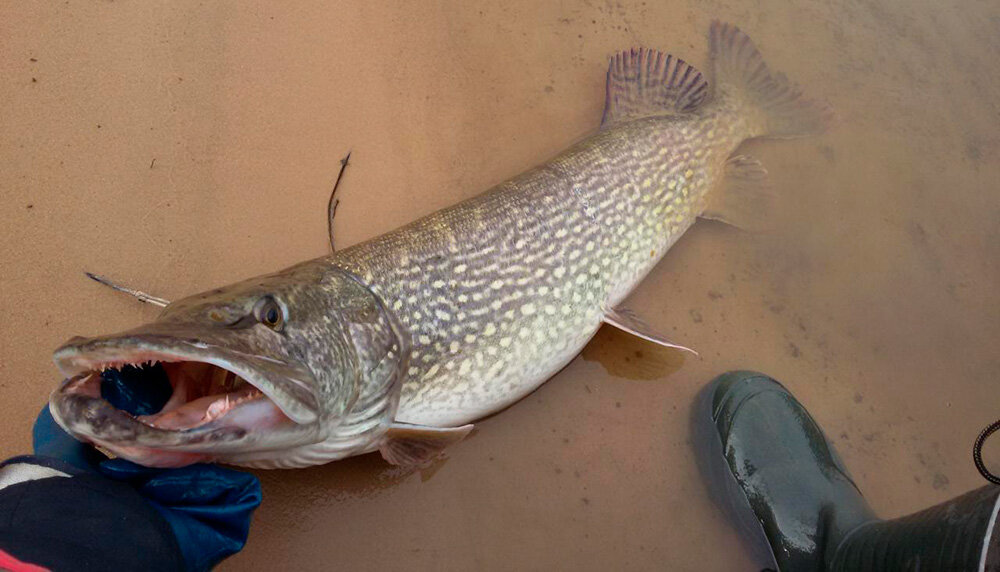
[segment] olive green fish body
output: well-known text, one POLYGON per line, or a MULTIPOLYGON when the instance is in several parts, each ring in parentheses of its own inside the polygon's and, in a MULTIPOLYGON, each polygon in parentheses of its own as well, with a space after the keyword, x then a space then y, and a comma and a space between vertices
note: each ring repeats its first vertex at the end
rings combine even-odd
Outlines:
POLYGON ((655 342, 676 347, 619 304, 700 215, 742 224, 764 214, 757 197, 765 173, 757 160, 732 154, 744 139, 759 136, 790 137, 822 131, 829 119, 828 109, 807 100, 780 75, 772 75, 749 39, 734 27, 714 23, 710 34, 714 79, 712 90, 697 69, 656 50, 632 50, 616 55, 609 65, 605 114, 600 131, 552 159, 479 195, 361 244, 291 268, 170 303, 156 321, 115 335, 73 339, 56 351, 55 360, 68 379, 53 394, 49 404, 55 420, 70 433, 145 465, 168 466, 217 461, 260 467, 297 467, 317 464, 378 449, 391 464, 420 465, 469 432, 468 422, 502 409, 529 393, 571 360, 605 322, 655 342), (160 361, 173 393, 161 411, 143 416, 120 410, 101 398, 103 370, 160 361))

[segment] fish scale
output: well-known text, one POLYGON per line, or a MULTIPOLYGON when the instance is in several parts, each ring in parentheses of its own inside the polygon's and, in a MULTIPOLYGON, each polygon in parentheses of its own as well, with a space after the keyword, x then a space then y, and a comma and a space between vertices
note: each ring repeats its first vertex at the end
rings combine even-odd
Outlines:
POLYGON ((612 126, 543 164, 475 198, 443 210, 390 233, 331 255, 328 262, 358 274, 394 310, 412 338, 411 362, 403 386, 398 418, 406 422, 446 426, 465 423, 509 405, 533 390, 574 357, 599 328, 607 308, 616 305, 647 274, 700 213, 703 196, 722 162, 745 134, 717 128, 733 121, 724 108, 698 115, 653 117, 612 126))

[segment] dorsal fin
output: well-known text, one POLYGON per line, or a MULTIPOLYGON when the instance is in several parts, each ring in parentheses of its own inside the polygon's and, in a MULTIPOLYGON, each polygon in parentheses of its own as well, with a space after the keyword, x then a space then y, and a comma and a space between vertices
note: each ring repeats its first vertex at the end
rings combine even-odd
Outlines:
POLYGON ((697 109, 708 94, 707 83, 699 71, 682 60, 661 52, 644 48, 634 48, 615 55, 610 62, 607 78, 606 104, 602 125, 618 121, 638 118, 644 116, 683 113, 689 113, 697 109))

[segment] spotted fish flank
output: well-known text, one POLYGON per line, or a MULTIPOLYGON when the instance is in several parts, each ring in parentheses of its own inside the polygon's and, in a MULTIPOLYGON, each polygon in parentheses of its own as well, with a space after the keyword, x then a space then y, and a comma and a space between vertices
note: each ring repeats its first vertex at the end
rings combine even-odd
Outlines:
POLYGON ((609 65, 606 106, 600 131, 554 158, 482 194, 366 242, 280 272, 170 304, 156 322, 119 335, 70 342, 56 353, 57 364, 72 378, 52 395, 52 413, 67 430, 141 463, 162 465, 214 460, 254 466, 289 467, 316 464, 378 449, 389 462, 419 465, 469 432, 471 422, 521 399, 571 360, 605 322, 659 344, 677 347, 619 304, 703 213, 742 226, 762 216, 764 172, 758 161, 732 153, 744 139, 763 136, 791 137, 822 131, 830 117, 827 108, 804 99, 781 75, 772 75, 749 39, 735 27, 713 23, 710 35, 714 74, 712 87, 695 68, 669 55, 641 48, 616 54, 609 65), (93 371, 139 361, 165 362, 173 382, 177 409, 133 419, 100 402, 93 371), (221 385, 210 383, 195 365, 224 369, 221 385))
MULTIPOLYGON (((341 253, 333 262, 363 275, 375 292, 391 302, 414 341, 410 374, 404 382, 398 418, 409 422, 443 426, 465 423, 518 401, 573 358, 613 310, 708 206, 709 189, 723 187, 723 172, 748 172, 732 165, 760 165, 746 156, 729 161, 736 147, 747 138, 765 135, 779 115, 784 137, 822 130, 830 114, 823 106, 802 100, 795 88, 770 75, 749 39, 733 26, 713 25, 711 39, 720 87, 711 102, 703 75, 683 61, 652 50, 630 50, 613 57, 608 74, 608 97, 601 131, 548 162, 482 195, 341 253), (793 132, 797 121, 802 124, 801 133, 793 132)), ((740 208, 755 205, 760 194, 749 184, 734 186, 713 216, 743 221, 760 211, 741 212, 740 208)))

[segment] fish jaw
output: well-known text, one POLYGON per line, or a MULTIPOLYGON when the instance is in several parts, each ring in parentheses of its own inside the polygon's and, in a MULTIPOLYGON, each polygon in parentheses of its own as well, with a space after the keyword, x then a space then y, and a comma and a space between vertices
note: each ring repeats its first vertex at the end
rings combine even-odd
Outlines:
POLYGON ((116 455, 147 466, 172 467, 217 460, 224 462, 229 456, 250 449, 293 447, 319 440, 320 401, 310 385, 311 376, 304 367, 268 356, 246 354, 237 350, 197 339, 191 332, 167 334, 160 330, 89 339, 76 338, 55 351, 55 363, 67 378, 50 397, 50 410, 57 423, 76 438, 99 445, 116 455), (101 372, 109 368, 161 363, 169 378, 173 391, 170 401, 157 414, 136 416, 115 407, 101 396, 101 372))
MULTIPOLYGON (((287 468, 321 464, 373 449, 394 419, 410 353, 409 337, 378 296, 355 276, 322 258, 273 273, 171 302, 155 321, 124 332, 101 337, 72 339, 54 352, 54 361, 67 379, 49 398, 55 420, 72 435, 147 466, 171 466, 210 461, 265 468, 287 468), (102 396, 102 370, 156 363, 170 379, 171 399, 156 415, 134 415, 117 409, 102 396), (263 301, 278 305, 282 315, 281 326, 263 324, 258 309, 263 301)), ((143 372, 135 382, 148 381, 143 372)))

